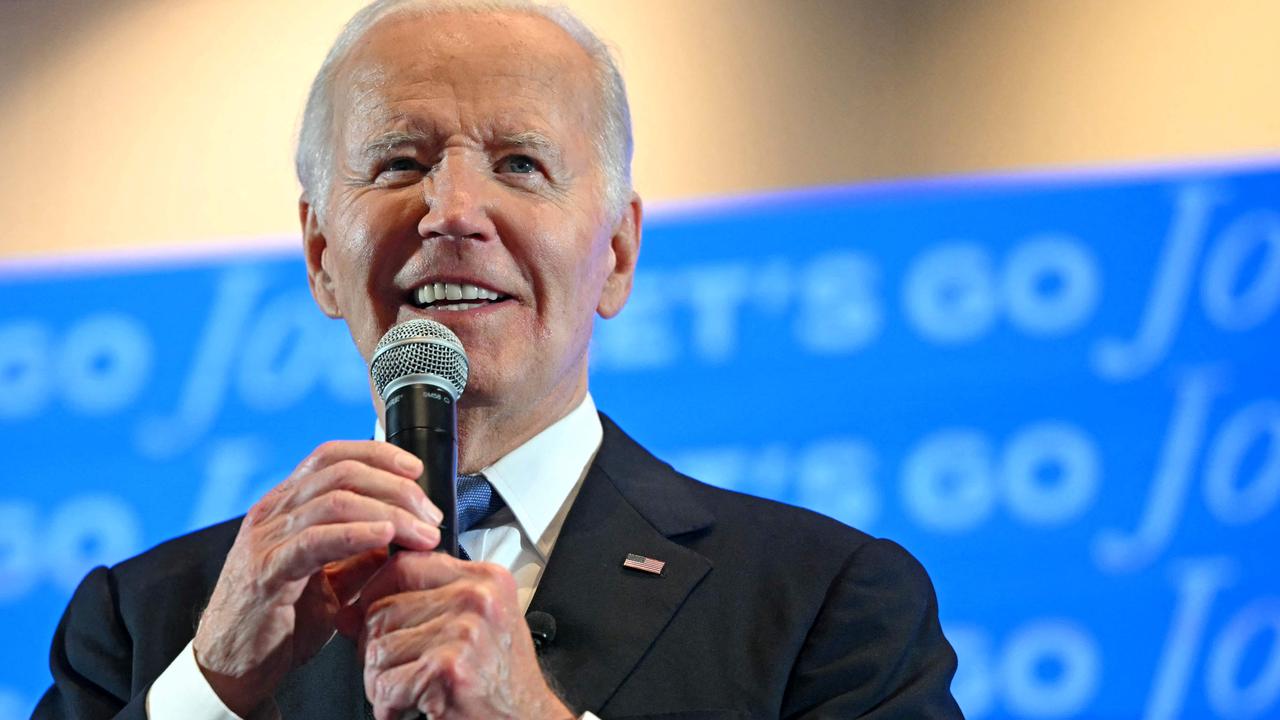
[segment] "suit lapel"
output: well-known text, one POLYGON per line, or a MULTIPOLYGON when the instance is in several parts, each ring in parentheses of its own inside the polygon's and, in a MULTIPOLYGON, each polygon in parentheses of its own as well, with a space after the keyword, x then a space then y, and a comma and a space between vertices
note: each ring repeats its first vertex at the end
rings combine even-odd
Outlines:
POLYGON ((672 469, 651 456, 602 415, 605 433, 602 445, 565 522, 529 609, 550 613, 557 621, 557 638, 543 654, 543 661, 571 704, 581 709, 597 710, 605 704, 663 630, 689 594, 711 568, 710 560, 671 540, 671 536, 702 530, 712 520, 681 483, 672 469), (630 552, 666 562, 661 576, 625 568, 621 564, 630 552))

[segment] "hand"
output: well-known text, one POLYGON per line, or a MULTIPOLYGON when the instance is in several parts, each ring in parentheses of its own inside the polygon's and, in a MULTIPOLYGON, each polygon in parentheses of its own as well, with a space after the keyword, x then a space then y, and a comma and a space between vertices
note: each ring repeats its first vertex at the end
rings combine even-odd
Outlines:
POLYGON ((361 592, 359 601, 340 613, 339 630, 358 636, 364 660, 364 688, 377 720, 397 720, 415 708, 430 718, 506 718, 563 720, 575 716, 550 689, 541 671, 529 631, 519 606, 514 579, 506 569, 490 563, 462 561, 441 553, 399 552, 378 570, 361 592))
POLYGON ((405 548, 427 552, 438 545, 440 514, 416 483, 423 464, 411 454, 384 442, 329 442, 314 450, 291 475, 248 510, 197 630, 194 642, 196 660, 215 692, 232 711, 244 717, 268 698, 286 673, 307 661, 333 636, 337 614, 386 560, 387 547, 392 541, 405 548))

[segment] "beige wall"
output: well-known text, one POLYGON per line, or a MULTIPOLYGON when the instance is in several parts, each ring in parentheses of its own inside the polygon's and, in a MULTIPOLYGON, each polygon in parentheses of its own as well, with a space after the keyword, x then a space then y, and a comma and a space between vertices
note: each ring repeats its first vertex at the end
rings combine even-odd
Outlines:
MULTIPOLYGON (((1280 140, 1280 3, 1225 0, 1021 1, 885 0, 572 0, 569 4, 618 48, 632 95, 637 137, 636 185, 649 201, 889 177, 960 173, 1018 168, 1269 154, 1280 140)), ((3 0, 0 14, 0 257, 142 247, 297 232, 290 145, 305 89, 328 44, 359 0, 3 0)))

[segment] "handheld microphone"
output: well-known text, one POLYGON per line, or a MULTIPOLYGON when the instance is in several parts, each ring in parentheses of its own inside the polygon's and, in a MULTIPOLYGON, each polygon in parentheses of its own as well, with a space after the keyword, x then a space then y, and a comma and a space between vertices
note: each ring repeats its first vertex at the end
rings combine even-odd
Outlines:
POLYGON ((374 387, 383 400, 385 409, 384 426, 388 442, 412 453, 423 461, 424 470, 418 481, 432 503, 443 512, 439 550, 458 558, 456 494, 457 457, 457 402, 467 383, 469 363, 461 343, 455 334, 441 323, 427 319, 414 319, 393 326, 378 342, 370 362, 370 373, 374 387))

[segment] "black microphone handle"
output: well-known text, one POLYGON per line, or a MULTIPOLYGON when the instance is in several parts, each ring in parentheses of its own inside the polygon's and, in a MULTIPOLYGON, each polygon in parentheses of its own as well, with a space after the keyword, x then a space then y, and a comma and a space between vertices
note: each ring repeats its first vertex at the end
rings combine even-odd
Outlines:
POLYGON ((395 390, 386 401, 386 425, 387 441, 415 455, 423 462, 424 470, 418 481, 429 499, 444 514, 440 526, 441 540, 437 549, 458 558, 456 485, 457 465, 456 426, 456 404, 450 394, 441 388, 424 383, 406 385, 395 390))

